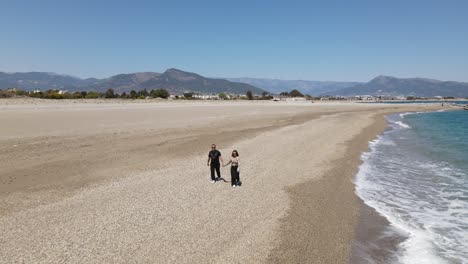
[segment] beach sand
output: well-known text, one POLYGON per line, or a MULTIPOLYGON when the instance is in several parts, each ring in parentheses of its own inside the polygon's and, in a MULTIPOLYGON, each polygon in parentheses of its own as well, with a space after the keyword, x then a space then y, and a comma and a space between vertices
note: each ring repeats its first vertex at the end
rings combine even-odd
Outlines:
MULTIPOLYGON (((367 149, 367 143, 385 128, 384 114, 396 112, 436 110, 440 105, 395 105, 344 103, 254 102, 237 101, 223 102, 176 102, 96 100, 72 101, 22 100, 0 100, 0 250, 0 263, 22 262, 27 263, 339 263, 349 262, 357 231, 366 233, 365 228, 358 228, 364 206, 355 195, 352 179, 360 162, 360 154, 367 149), (212 184, 206 164, 210 143, 216 143, 226 161, 233 148, 240 153, 242 187, 232 188, 229 183, 219 182, 212 184)), ((223 179, 230 180, 229 168, 222 168, 223 179)))

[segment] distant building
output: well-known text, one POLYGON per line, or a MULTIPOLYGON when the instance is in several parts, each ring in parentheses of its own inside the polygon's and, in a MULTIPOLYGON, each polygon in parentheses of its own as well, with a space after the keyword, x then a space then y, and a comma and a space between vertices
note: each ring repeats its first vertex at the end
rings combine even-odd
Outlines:
POLYGON ((354 96, 354 99, 357 100, 375 100, 377 99, 373 96, 369 95, 357 95, 359 96, 354 96))
POLYGON ((219 95, 215 94, 195 94, 191 96, 194 98, 206 100, 217 100, 219 99, 219 95))
POLYGON ((286 98, 286 101, 291 102, 305 102, 306 100, 306 98, 302 97, 290 97, 286 98))

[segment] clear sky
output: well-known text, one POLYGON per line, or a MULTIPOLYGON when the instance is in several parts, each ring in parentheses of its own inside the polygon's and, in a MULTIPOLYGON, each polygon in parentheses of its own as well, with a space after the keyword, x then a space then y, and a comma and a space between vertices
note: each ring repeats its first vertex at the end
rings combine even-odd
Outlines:
POLYGON ((385 1, 376 0, 362 1, 258 1, 252 0, 218 1, 145 1, 29 0, 0 0, 0 71, 46 71, 73 75, 81 77, 106 77, 119 73, 146 71, 161 72, 168 68, 177 68, 212 77, 258 77, 286 79, 353 81, 366 81, 378 75, 390 75, 400 77, 424 77, 445 80, 468 81, 468 1, 433 1, 429 0, 385 1))

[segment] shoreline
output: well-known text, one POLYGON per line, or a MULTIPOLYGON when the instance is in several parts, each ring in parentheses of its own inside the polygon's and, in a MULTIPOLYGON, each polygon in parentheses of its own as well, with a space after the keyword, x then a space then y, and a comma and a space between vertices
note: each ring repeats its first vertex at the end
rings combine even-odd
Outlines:
MULTIPOLYGON (((355 258, 351 249, 358 232, 363 232, 357 228, 364 212, 368 212, 371 208, 364 204, 355 193, 355 189, 353 179, 356 174, 361 163, 360 155, 367 150, 369 142, 382 132, 386 128, 385 113, 373 117, 373 123, 366 127, 362 132, 345 143, 346 147, 345 155, 333 163, 342 165, 335 166, 326 172, 320 180, 313 180, 287 189, 292 203, 288 214, 282 221, 280 246, 275 249, 268 259, 273 263, 306 263, 312 261, 316 263, 347 263, 355 258), (316 240, 312 237, 331 237, 326 240, 316 240), (336 222, 332 226, 326 219, 334 218, 336 222), (320 202, 311 209, 310 204, 316 203, 320 202)), ((374 219, 368 219, 373 222, 386 220, 381 216, 376 214, 374 219)))
POLYGON ((354 239, 349 260, 349 264, 370 263, 394 263, 397 259, 398 247, 400 243, 404 242, 407 238, 406 236, 391 229, 392 227, 390 222, 373 208, 367 205, 360 199, 359 199, 361 203, 359 219, 356 225, 354 239))
MULTIPOLYGON (((386 217, 376 211, 376 209, 368 205, 356 194, 361 204, 360 215, 359 220, 356 226, 356 232, 349 263, 393 263, 398 261, 399 245, 401 243, 408 239, 408 236, 400 230, 395 229, 386 217)), ((388 129, 392 129, 388 120, 387 119, 387 115, 400 114, 404 112, 394 112, 382 115, 385 121, 385 127, 374 139, 379 136, 384 134, 388 129)), ((447 109, 418 112, 414 112, 415 114, 422 113, 427 113, 443 111, 461 111, 461 109, 451 108, 447 109)), ((368 149, 362 153, 370 151, 369 147, 368 149)), ((353 178, 357 177, 357 172, 353 178)), ((361 159, 361 165, 363 162, 361 159)))
MULTIPOLYGON (((361 203, 361 214, 356 229, 356 234, 350 259, 350 263, 396 263, 403 252, 400 244, 409 239, 409 232, 403 229, 398 228, 383 215, 377 211, 374 207, 368 205, 356 194, 361 203)), ((413 114, 418 114, 444 112, 455 112, 462 111, 461 108, 452 108, 447 109, 420 111, 408 111, 413 114)), ((405 113, 408 112, 396 112, 384 115, 386 123, 386 128, 376 136, 380 136, 385 133, 394 129, 391 125, 392 122, 387 119, 387 116, 405 113)), ((362 160, 361 164, 366 162, 362 160)), ((356 173, 355 178, 359 175, 356 173)))
MULTIPOLYGON (((386 217, 377 212, 374 208, 368 205, 359 197, 355 190, 355 195, 360 203, 359 216, 358 220, 355 226, 355 233, 349 260, 349 264, 368 263, 392 263, 396 260, 398 249, 398 245, 406 239, 404 235, 391 230, 391 224, 386 217)), ((368 140, 366 149, 362 151, 359 156, 359 163, 353 178, 353 187, 356 188, 355 178, 356 178, 361 165, 363 164, 361 157, 363 153, 370 151, 369 144, 374 139, 383 134, 386 130, 391 128, 386 117, 392 114, 398 114, 404 112, 394 112, 380 115, 378 118, 384 123, 380 125, 378 134, 368 140)))
MULTIPOLYGON (((269 256, 268 263, 306 263, 312 260, 316 263, 391 263, 395 260, 399 244, 408 238, 403 234, 391 229, 391 224, 386 218, 364 202, 355 192, 355 185, 354 180, 362 162, 361 155, 369 150, 369 143, 384 132, 389 126, 386 115, 414 111, 389 111, 385 113, 377 114, 374 118, 374 122, 363 130, 361 134, 346 142, 347 146, 346 155, 334 163, 340 164, 328 171, 324 177, 319 180, 314 180, 291 187, 287 190, 292 202, 288 215, 282 219, 280 244, 269 256), (331 237, 335 233, 345 231, 345 227, 330 229, 327 223, 320 219, 322 215, 317 215, 315 211, 320 211, 324 215, 334 215, 337 207, 340 208, 342 214, 352 221, 353 233, 346 237, 349 248, 341 248, 328 244, 324 244, 324 240, 316 241, 310 238, 314 236, 323 237, 328 233, 331 237), (320 206, 315 205, 312 211, 309 205, 317 201, 327 201, 320 206), (334 200, 335 206, 330 206, 330 199, 334 200), (330 198, 330 193, 340 192, 334 196, 330 198), (349 207, 355 207, 354 212, 349 211, 349 207), (335 188, 340 185, 340 189, 335 188), (343 182, 344 177, 347 181, 343 182)), ((447 109, 447 111, 456 111, 459 109, 447 109)), ((426 110, 423 112, 431 112, 437 110, 426 110)))
MULTIPOLYGON (((215 103, 199 111, 200 107, 171 105, 169 120, 173 118, 175 113, 184 109, 177 117, 188 119, 195 117, 202 122, 216 104, 216 118, 192 127, 180 128, 171 123, 158 123, 157 130, 109 134, 105 130, 90 137, 86 133, 69 142, 67 131, 37 146, 26 140, 0 140, 0 147, 14 154, 28 154, 33 160, 35 151, 50 150, 49 157, 55 157, 60 153, 66 153, 71 145, 84 146, 83 151, 102 153, 96 156, 65 156, 65 160, 47 161, 67 172, 72 172, 64 161, 76 158, 75 165, 86 164, 97 158, 96 165, 116 166, 113 171, 93 170, 78 189, 66 182, 47 186, 38 192, 49 194, 53 191, 62 190, 48 198, 31 193, 29 199, 40 197, 39 204, 14 204, 16 197, 9 199, 14 210, 6 210, 0 219, 5 247, 0 250, 5 259, 44 262, 63 259, 96 262, 162 261, 169 260, 180 263, 202 262, 213 263, 231 263, 235 261, 246 263, 348 263, 360 217, 363 213, 362 204, 355 193, 352 179, 360 163, 360 154, 368 148, 368 143, 386 124, 382 117, 389 113, 433 109, 437 106, 364 106, 349 104, 270 104, 257 105, 249 103, 237 105, 239 116, 232 116, 231 104, 225 106, 215 103), (205 149, 214 141, 220 143, 224 155, 232 148, 237 148, 244 162, 241 175, 243 186, 234 190, 227 184, 209 184, 206 168, 205 149), (86 250, 97 248, 102 252, 112 252, 116 246, 119 255, 85 255, 86 250), (45 250, 50 253, 39 260, 28 249, 45 250), (18 141, 26 146, 25 150, 7 145, 18 141), (211 247, 222 244, 225 250, 212 252, 211 247), (99 159, 99 155, 108 156, 110 151, 117 153, 105 159, 99 159), (115 245, 109 245, 108 236, 115 237, 115 245), (233 198, 241 206, 228 206, 233 198), (58 148, 50 148, 61 142, 66 145, 58 148), (56 223, 56 227, 48 226, 49 221, 56 223), (236 123, 236 130, 229 126, 232 122, 236 123), (230 118, 225 121, 223 110, 230 118), (44 238, 53 244, 43 244, 44 238), (130 161, 125 153, 133 155, 130 161), (65 219, 79 225, 70 225, 65 219), (67 244, 81 246, 68 248, 67 244), (99 235, 89 240, 95 232, 99 235), (120 212, 119 217, 112 212, 120 212), (231 220, 238 224, 230 225, 231 220)), ((28 173, 37 172, 49 178, 52 170, 37 171, 37 167, 31 167, 28 173)), ((26 172, 12 168, 10 172, 20 176, 26 172)), ((24 196, 29 186, 17 186, 24 196)), ((56 110, 40 109, 47 114, 56 110)), ((223 177, 229 180, 228 172, 224 171, 223 177)), ((108 113, 114 115, 116 110, 112 108, 108 113)), ((151 107, 147 114, 151 114, 155 111, 151 107)), ((131 110, 146 113, 144 109, 131 110)), ((165 113, 162 108, 157 108, 159 112, 165 113)))

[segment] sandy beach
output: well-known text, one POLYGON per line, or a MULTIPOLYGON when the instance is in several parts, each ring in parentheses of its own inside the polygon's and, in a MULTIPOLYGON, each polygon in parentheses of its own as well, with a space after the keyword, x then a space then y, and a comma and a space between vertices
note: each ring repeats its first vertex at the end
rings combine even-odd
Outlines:
MULTIPOLYGON (((95 100, 60 101, 3 99, 0 103, 0 263, 288 263, 348 263, 357 231, 367 232, 358 227, 363 206, 355 194, 352 180, 360 163, 360 154, 367 149, 368 142, 385 129, 384 115, 397 112, 438 110, 441 105, 366 104, 347 102, 306 102, 190 101, 182 102, 95 100), (210 143, 216 143, 225 160, 234 148, 241 156, 241 187, 235 188, 224 182, 211 183, 206 161, 210 143)), ((223 177, 230 181, 229 167, 221 169, 223 177)))

